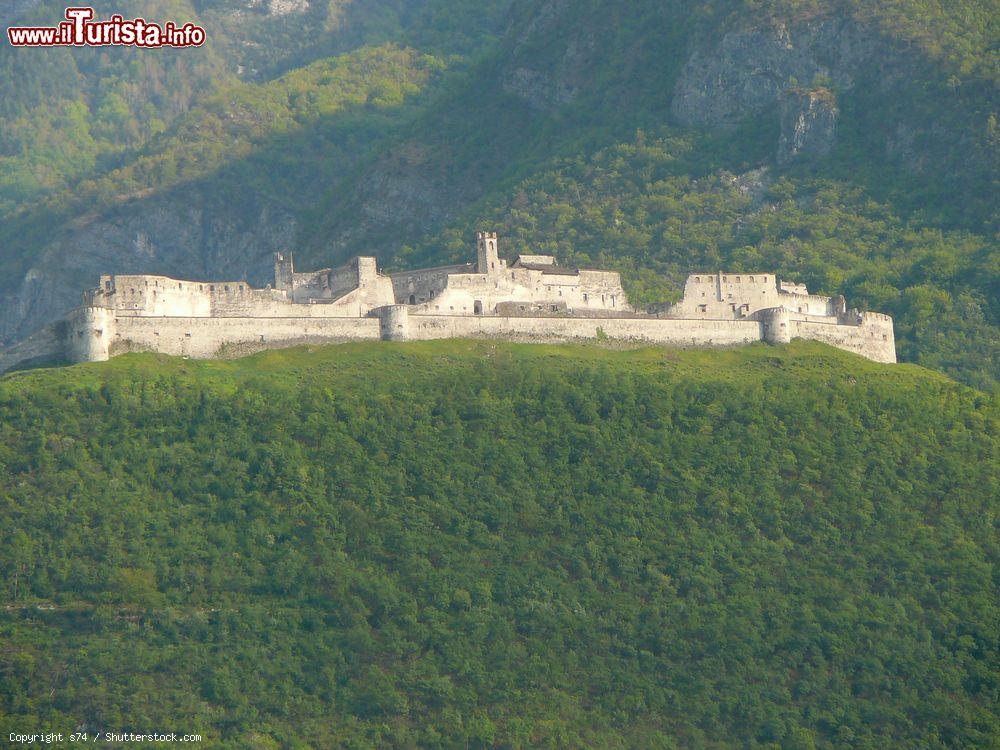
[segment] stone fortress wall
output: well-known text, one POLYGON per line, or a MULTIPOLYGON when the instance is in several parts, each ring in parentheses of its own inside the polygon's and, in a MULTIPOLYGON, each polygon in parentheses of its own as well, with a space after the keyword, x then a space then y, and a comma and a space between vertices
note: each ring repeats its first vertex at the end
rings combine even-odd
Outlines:
POLYGON ((844 299, 811 295, 803 285, 779 281, 773 273, 726 273, 692 274, 686 282, 683 299, 675 305, 654 305, 646 313, 632 309, 617 272, 561 267, 553 256, 523 254, 510 263, 498 256, 496 233, 478 233, 476 262, 382 275, 374 258, 356 258, 341 268, 296 273, 290 255, 276 255, 274 285, 259 290, 242 281, 187 281, 152 275, 107 275, 64 320, 0 355, 0 372, 23 363, 57 359, 98 362, 127 351, 152 351, 199 358, 238 356, 258 350, 305 343, 356 340, 421 340, 458 337, 482 337, 555 342, 582 339, 608 339, 683 346, 731 346, 762 340, 780 344, 795 338, 817 339, 877 361, 896 362, 892 322, 890 316, 847 309, 844 299))

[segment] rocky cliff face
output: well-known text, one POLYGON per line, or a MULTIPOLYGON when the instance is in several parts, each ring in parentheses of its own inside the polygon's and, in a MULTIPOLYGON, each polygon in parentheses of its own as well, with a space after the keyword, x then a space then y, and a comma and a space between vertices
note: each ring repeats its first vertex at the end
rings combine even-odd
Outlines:
POLYGON ((749 115, 758 114, 776 105, 783 93, 800 86, 809 86, 821 79, 837 90, 851 90, 861 71, 879 63, 875 60, 880 42, 874 33, 850 20, 826 19, 793 26, 779 24, 728 32, 716 45, 703 41, 696 43, 677 82, 672 103, 672 113, 682 124, 728 131, 749 115))
POLYGON ((320 219, 316 225, 306 227, 302 237, 303 249, 331 263, 338 263, 358 254, 375 255, 384 263, 403 244, 413 242, 424 233, 440 227, 468 202, 479 195, 475 186, 461 180, 458 174, 442 174, 440 167, 447 157, 431 152, 426 143, 410 141, 393 146, 349 181, 349 191, 330 205, 331 211, 320 219))
POLYGON ((586 73, 601 57, 601 48, 596 31, 585 23, 579 23, 579 7, 565 0, 548 0, 535 7, 527 23, 513 23, 508 27, 503 71, 500 77, 501 86, 507 92, 520 98, 537 110, 551 110, 573 101, 588 82, 586 73))
POLYGON ((267 8, 268 12, 272 15, 280 16, 292 13, 301 13, 309 10, 310 6, 308 0, 269 0, 267 8))
POLYGON ((776 159, 779 164, 785 164, 796 159, 824 157, 829 154, 834 144, 836 123, 839 113, 834 96, 828 89, 821 88, 814 90, 793 89, 784 92, 780 98, 779 116, 781 130, 776 159))
POLYGON ((775 115, 780 121, 781 133, 775 156, 780 165, 795 159, 821 157, 830 153, 842 115, 849 103, 855 131, 864 131, 868 147, 880 148, 881 156, 911 172, 926 172, 934 161, 944 173, 983 172, 983 149, 976 145, 976 118, 987 119, 975 97, 963 100, 961 91, 953 90, 955 114, 943 106, 933 111, 909 104, 912 72, 927 64, 912 48, 901 47, 876 29, 849 18, 825 17, 790 23, 776 23, 733 29, 718 38, 696 37, 676 83, 671 104, 672 115, 683 125, 708 128, 723 133, 731 131, 748 118, 775 115), (891 97, 894 106, 885 104, 891 97))

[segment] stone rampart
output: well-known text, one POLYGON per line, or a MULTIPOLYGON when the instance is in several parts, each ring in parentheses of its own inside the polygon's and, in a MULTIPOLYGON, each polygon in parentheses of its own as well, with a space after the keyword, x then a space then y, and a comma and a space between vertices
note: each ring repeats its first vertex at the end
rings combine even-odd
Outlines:
POLYGON ((407 337, 413 340, 419 340, 461 337, 486 337, 528 339, 558 342, 579 339, 597 340, 602 338, 684 346, 734 346, 761 340, 761 324, 756 321, 712 321, 673 319, 607 318, 595 319, 488 316, 461 316, 410 314, 407 337))
POLYGON ((376 340, 380 338, 379 321, 373 318, 315 317, 280 317, 276 318, 256 317, 205 318, 199 317, 126 317, 118 319, 117 329, 109 344, 109 353, 113 355, 129 351, 155 351, 173 355, 207 358, 228 355, 233 356, 254 351, 306 343, 332 342, 350 340, 376 340))
POLYGON ((858 325, 849 325, 803 319, 791 319, 790 324, 792 337, 822 341, 838 348, 853 352, 878 362, 895 363, 896 358, 892 318, 881 313, 862 313, 858 325))

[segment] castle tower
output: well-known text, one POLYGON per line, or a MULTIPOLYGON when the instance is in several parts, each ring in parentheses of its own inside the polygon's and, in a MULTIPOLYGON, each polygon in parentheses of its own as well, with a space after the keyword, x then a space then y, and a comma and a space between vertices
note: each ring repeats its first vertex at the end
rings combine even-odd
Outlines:
POLYGON ((477 232, 477 244, 478 264, 477 269, 479 273, 492 274, 497 273, 502 266, 498 256, 498 238, 496 232, 477 232))
POLYGON ((390 341, 404 341, 408 339, 409 333, 409 311, 406 305, 397 304, 378 308, 373 311, 374 315, 379 318, 380 328, 380 339, 390 341))
POLYGON ((783 307, 775 307, 761 311, 760 316, 763 328, 763 338, 766 342, 774 344, 782 344, 791 342, 791 322, 789 311, 783 307))
POLYGON ((67 315, 64 333, 67 358, 73 363, 103 361, 108 361, 110 354, 110 347, 116 331, 116 319, 115 310, 92 304, 87 304, 67 315))
POLYGON ((291 293, 293 289, 293 261, 291 253, 286 253, 276 252, 274 262, 274 288, 277 290, 283 290, 291 293))

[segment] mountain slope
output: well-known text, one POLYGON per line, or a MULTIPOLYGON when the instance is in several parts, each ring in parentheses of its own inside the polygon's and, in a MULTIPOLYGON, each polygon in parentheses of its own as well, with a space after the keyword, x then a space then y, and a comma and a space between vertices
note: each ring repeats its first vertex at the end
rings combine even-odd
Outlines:
POLYGON ((719 140, 663 128, 653 131, 638 130, 631 140, 588 155, 551 159, 529 177, 482 200, 445 230, 403 247, 395 263, 415 266, 466 257, 468 236, 479 226, 505 227, 505 252, 549 252, 572 266, 619 268, 633 301, 640 304, 678 297, 686 276, 692 269, 777 270, 781 276, 806 282, 810 289, 844 293, 852 305, 893 314, 900 359, 940 369, 975 386, 989 388, 1000 375, 1000 257, 996 243, 975 232, 926 226, 844 180, 768 167, 733 173, 754 164, 743 155, 718 154, 719 140))
POLYGON ((21 732, 26 725, 203 733, 206 747, 753 747, 766 748, 998 746, 996 536, 1000 412, 994 399, 912 366, 880 366, 815 343, 704 353, 453 342, 406 345, 357 345, 273 352, 234 362, 199 362, 131 355, 98 365, 17 374, 0 380, 0 504, 3 584, 0 730, 21 732))
MULTIPOLYGON (((627 3, 522 0, 509 7, 500 1, 484 9, 481 27, 460 21, 477 12, 466 2, 385 4, 347 24, 355 4, 311 3, 309 12, 324 16, 285 14, 274 21, 287 31, 305 23, 312 42, 277 42, 271 60, 244 77, 242 96, 265 103, 288 77, 266 77, 322 53, 393 38, 430 55, 447 68, 400 119, 359 123, 356 110, 283 130, 264 121, 250 157, 234 147, 228 130, 211 131, 197 173, 181 187, 142 167, 162 160, 200 121, 228 111, 196 108, 115 169, 98 170, 74 188, 29 205, 0 225, 5 278, 0 284, 0 341, 14 341, 73 306, 77 289, 102 270, 193 271, 200 277, 240 271, 256 282, 266 278, 269 252, 293 246, 302 265, 328 265, 362 252, 393 266, 466 257, 469 230, 489 220, 516 237, 511 249, 553 244, 561 223, 544 217, 583 205, 591 208, 557 244, 576 258, 596 258, 625 271, 636 299, 672 293, 679 273, 723 265, 740 271, 764 263, 781 275, 800 278, 822 293, 850 292, 858 301, 896 314, 902 355, 986 388, 1000 377, 997 267, 997 98, 996 16, 979 0, 942 5, 924 0, 815 2, 710 2, 691 7, 640 0, 627 3), (620 172, 612 196, 592 171, 615 153, 641 146, 645 138, 660 164, 645 172, 620 172), (670 200, 665 202, 661 180, 668 172, 670 200), (605 232, 605 222, 635 231, 605 232), (73 272, 59 271, 68 256, 73 272), (357 124, 365 138, 351 139, 357 124)), ((269 16, 208 2, 194 5, 205 18, 218 18, 223 41, 266 28, 269 16)), ((346 66, 370 53, 364 47, 330 64, 346 66)), ((217 51, 235 57, 241 45, 224 42, 217 51)), ((628 157, 622 169, 649 168, 628 157)))
MULTIPOLYGON (((101 175, 143 155, 144 148, 207 97, 239 80, 265 85, 284 74, 320 59, 390 42, 417 46, 437 56, 470 54, 493 30, 506 3, 471 3, 455 0, 446 3, 449 13, 441 13, 440 0, 378 0, 362 3, 328 0, 265 2, 255 0, 122 0, 111 7, 98 5, 95 15, 103 19, 113 11, 127 18, 199 23, 207 29, 208 41, 202 48, 150 54, 137 49, 20 49, 0 45, 0 216, 82 179, 101 175), (474 4, 479 22, 468 31, 463 26, 474 4)), ((12 25, 52 25, 63 19, 65 4, 48 0, 17 6, 0 21, 12 25)))

